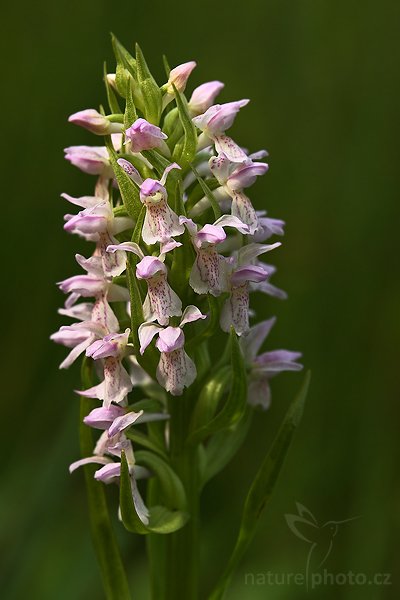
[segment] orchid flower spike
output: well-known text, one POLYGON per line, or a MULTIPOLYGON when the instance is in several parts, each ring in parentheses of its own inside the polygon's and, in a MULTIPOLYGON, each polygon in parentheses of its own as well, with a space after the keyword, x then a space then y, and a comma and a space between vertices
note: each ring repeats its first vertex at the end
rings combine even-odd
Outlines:
MULTIPOLYGON (((168 71, 168 81, 160 88, 137 44, 135 57, 113 36, 116 65, 114 73, 104 74, 108 103, 107 116, 91 108, 71 114, 68 121, 105 138, 105 146, 71 146, 65 149, 65 159, 85 173, 96 176, 79 197, 61 194, 73 207, 64 217, 64 229, 89 243, 90 251, 74 255, 81 272, 72 272, 57 284, 67 298, 58 313, 68 320, 50 338, 66 348, 59 368, 68 368, 81 356, 84 376, 79 393, 83 409, 91 398, 81 426, 95 429, 93 448, 85 449, 84 457, 70 464, 70 472, 84 465, 97 465, 93 476, 99 483, 120 485, 119 519, 130 532, 173 534, 189 520, 196 527, 199 486, 219 469, 246 434, 253 406, 269 407, 271 379, 280 372, 301 370, 300 353, 283 350, 261 349, 276 318, 257 319, 250 302, 255 291, 283 300, 287 294, 270 282, 277 268, 263 261, 264 255, 281 245, 270 237, 284 234, 284 221, 267 216, 264 204, 254 208, 249 188, 268 171, 265 149, 252 153, 226 134, 249 99, 214 104, 224 85, 220 80, 206 81, 185 97, 185 89, 196 62, 188 61, 168 71), (148 507, 138 489, 138 478, 152 477, 154 482, 147 491, 148 507)), ((171 567, 156 584, 162 596, 176 576, 175 597, 187 598, 198 583, 191 579, 194 570, 185 564, 197 553, 179 547, 171 556, 171 567), (191 574, 190 578, 179 578, 179 568, 191 574)), ((117 596, 129 596, 117 553, 113 548, 117 575, 113 580, 117 596)), ((159 576, 158 561, 165 563, 165 544, 159 546, 152 571, 159 576)), ((109 539, 108 523, 101 521, 100 546, 109 539)))

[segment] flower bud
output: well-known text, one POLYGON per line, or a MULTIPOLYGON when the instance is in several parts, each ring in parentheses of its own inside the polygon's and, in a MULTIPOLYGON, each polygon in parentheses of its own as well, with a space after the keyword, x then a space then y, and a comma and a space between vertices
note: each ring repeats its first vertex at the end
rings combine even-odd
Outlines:
POLYGON ((203 131, 205 131, 210 135, 217 135, 224 132, 231 127, 236 116, 240 109, 248 104, 249 100, 244 98, 243 100, 231 102, 220 105, 214 105, 207 109, 205 113, 194 118, 193 121, 196 126, 203 131))
POLYGON ((189 109, 192 115, 195 116, 202 114, 211 106, 212 106, 216 97, 224 87, 224 83, 217 81, 211 81, 198 86, 193 92, 189 102, 189 109))
POLYGON ((166 85, 166 89, 167 93, 173 95, 174 92, 173 87, 174 85, 179 92, 184 92, 186 85, 188 79, 192 71, 197 65, 195 61, 192 61, 179 65, 170 71, 169 77, 168 81, 166 85))
POLYGON ((93 109, 87 109, 73 114, 69 117, 68 121, 84 128, 97 135, 108 135, 112 133, 120 133, 123 129, 122 123, 113 123, 106 117, 93 109))
POLYGON ((106 76, 107 82, 110 87, 116 91, 117 91, 116 80, 116 73, 108 73, 106 76))
POLYGON ((107 149, 104 147, 72 146, 64 150, 66 159, 85 173, 96 175, 101 175, 109 172, 110 176, 112 176, 112 171, 109 165, 109 159, 107 149))

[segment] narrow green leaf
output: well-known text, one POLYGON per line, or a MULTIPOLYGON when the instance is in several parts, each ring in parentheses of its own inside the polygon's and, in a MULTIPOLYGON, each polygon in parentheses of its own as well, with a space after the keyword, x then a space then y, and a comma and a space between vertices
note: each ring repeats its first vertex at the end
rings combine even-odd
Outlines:
POLYGON ((133 96, 132 86, 128 84, 127 89, 126 104, 124 116, 124 124, 125 130, 129 128, 137 119, 137 114, 133 96))
POLYGON ((174 85, 173 87, 180 119, 184 132, 184 141, 182 150, 179 156, 174 155, 174 159, 180 162, 182 166, 186 166, 192 162, 195 156, 197 148, 197 136, 196 129, 189 114, 186 100, 183 94, 178 91, 174 85))
POLYGON ((203 385, 191 419, 190 430, 192 433, 205 426, 213 419, 223 396, 229 387, 229 385, 231 378, 231 370, 229 366, 224 367, 215 374, 203 385))
POLYGON ((130 295, 131 313, 131 331, 135 350, 138 351, 140 346, 138 334, 139 326, 144 322, 143 307, 143 301, 136 274, 137 256, 132 256, 130 252, 127 258, 127 264, 126 268, 128 283, 128 287, 130 295))
POLYGON ((130 405, 129 404, 129 409, 138 412, 142 410, 147 413, 161 412, 164 406, 162 402, 153 398, 145 398, 138 401, 130 405))
POLYGON ((134 428, 132 428, 125 431, 126 437, 135 443, 154 452, 162 457, 166 460, 167 456, 163 448, 152 440, 145 434, 141 431, 134 428))
MULTIPOLYGON (((136 511, 133 500, 129 470, 124 452, 121 453, 120 504, 122 520, 125 526, 129 531, 140 534, 156 533, 167 534, 176 531, 185 525, 189 517, 187 513, 181 510, 163 506, 157 506, 149 507, 149 521, 148 525, 143 524, 136 511)), ((186 500, 182 483, 166 462, 156 455, 146 451, 138 451, 135 456, 138 462, 149 467, 157 477, 162 491, 162 498, 168 503, 186 506, 186 500)))
POLYGON ((106 89, 107 97, 109 106, 111 113, 118 114, 122 112, 118 102, 117 98, 113 89, 110 85, 107 79, 107 66, 104 61, 104 81, 106 89))
POLYGON ((185 510, 186 508, 186 497, 183 485, 181 481, 169 464, 159 456, 151 452, 144 450, 135 452, 135 457, 137 464, 148 468, 158 479, 162 493, 163 502, 167 508, 185 510))
POLYGON ((123 58, 123 54, 125 50, 112 33, 112 43, 115 56, 116 60, 116 75, 115 82, 117 90, 120 96, 126 99, 127 91, 127 87, 131 76, 129 71, 126 67, 126 62, 123 58))
POLYGON ((148 527, 143 524, 136 511, 134 504, 132 493, 131 481, 128 464, 124 453, 122 450, 121 457, 120 493, 120 506, 122 521, 127 530, 133 532, 133 533, 144 534, 148 533, 148 527))
POLYGON ((198 443, 210 435, 220 430, 228 428, 238 422, 243 416, 246 410, 247 404, 247 380, 246 371, 241 351, 235 331, 231 328, 230 342, 231 344, 231 388, 228 398, 220 412, 207 424, 200 427, 191 433, 187 443, 198 443))
MULTIPOLYGON (((161 177, 166 167, 172 163, 158 152, 154 150, 146 150, 141 153, 152 165, 156 170, 159 177, 161 177)), ((170 177, 173 173, 173 170, 169 175, 170 177)))
POLYGON ((141 207, 135 226, 132 237, 131 241, 136 243, 136 244, 140 245, 142 238, 141 234, 146 213, 146 208, 144 204, 142 204, 141 207))
POLYGON ((169 63, 169 62, 166 55, 164 53, 163 58, 163 63, 167 79, 168 78, 169 78, 170 73, 171 69, 169 63))
POLYGON ((135 46, 136 59, 137 69, 137 76, 139 83, 140 83, 147 79, 154 79, 145 59, 142 51, 138 43, 136 43, 135 46))
POLYGON ((137 67, 135 58, 133 57, 119 41, 114 34, 111 33, 112 43, 113 48, 116 60, 122 63, 125 68, 127 69, 134 79, 136 78, 137 67))
POLYGON ((187 522, 190 516, 186 513, 181 511, 173 511, 161 506, 155 506, 150 511, 150 517, 149 532, 153 533, 164 534, 172 533, 182 528, 187 522))
POLYGON ((142 204, 139 197, 139 192, 133 182, 117 162, 118 156, 112 145, 111 136, 105 136, 105 144, 107 148, 110 160, 121 194, 121 196, 129 216, 136 220, 142 208, 142 204))
POLYGON ((172 152, 175 145, 180 138, 183 134, 183 130, 182 125, 179 119, 179 113, 177 107, 173 107, 166 113, 164 117, 162 131, 168 135, 167 144, 172 152))
MULTIPOLYGON (((104 588, 107 600, 131 600, 127 579, 116 539, 113 531, 106 498, 104 485, 94 479, 94 473, 97 467, 93 465, 84 466, 92 538, 101 573, 104 588)), ((80 403, 80 444, 82 457, 90 456, 93 452, 94 443, 91 429, 83 423, 83 419, 97 404, 94 400, 82 397, 80 403)), ((82 382, 84 389, 93 386, 90 370, 90 362, 85 358, 82 365, 82 382)))
MULTIPOLYGON (((205 196, 205 191, 200 184, 194 186, 190 192, 188 196, 186 204, 188 214, 192 210, 197 203, 205 196)), ((220 185, 216 179, 203 180, 211 192, 220 186, 220 185)), ((209 208, 209 206, 204 206, 203 212, 209 208)))
POLYGON ((203 471, 203 480, 202 485, 204 485, 212 478, 225 468, 226 465, 230 462, 242 445, 248 433, 252 419, 253 410, 248 406, 244 417, 237 423, 225 430, 218 432, 211 437, 205 449, 205 463, 203 471))
POLYGON ((212 207, 216 221, 222 214, 222 211, 211 190, 205 181, 202 179, 197 170, 192 164, 191 168, 197 179, 205 195, 209 201, 212 207))
POLYGON ((290 406, 275 439, 254 480, 246 499, 243 510, 241 523, 235 547, 227 566, 219 582, 209 597, 209 600, 222 600, 228 587, 234 572, 253 537, 259 520, 271 496, 291 443, 294 433, 300 422, 308 389, 310 378, 309 371, 306 376, 300 392, 290 406))
POLYGON ((154 79, 148 67, 143 54, 138 44, 136 44, 136 56, 137 78, 142 95, 144 99, 144 108, 145 118, 152 124, 158 125, 161 117, 162 101, 162 92, 154 79))

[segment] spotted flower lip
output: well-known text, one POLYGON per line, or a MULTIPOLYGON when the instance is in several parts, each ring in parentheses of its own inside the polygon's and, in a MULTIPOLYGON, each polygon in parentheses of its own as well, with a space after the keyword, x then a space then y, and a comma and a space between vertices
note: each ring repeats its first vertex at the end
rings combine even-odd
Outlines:
POLYGON ((223 227, 231 227, 244 233, 248 233, 248 227, 238 219, 229 215, 222 215, 213 225, 207 224, 198 230, 196 225, 192 220, 185 217, 180 217, 180 222, 186 225, 189 232, 194 247, 196 251, 196 258, 192 268, 189 281, 190 285, 195 292, 199 294, 204 294, 209 293, 215 296, 219 296, 223 291, 227 291, 227 259, 218 254, 217 248, 218 244, 222 243, 227 237, 223 227))
POLYGON ((104 372, 104 379, 100 384, 96 385, 91 388, 77 391, 79 395, 91 398, 96 398, 103 401, 104 407, 110 407, 112 403, 121 404, 125 402, 127 395, 133 390, 133 383, 128 373, 122 364, 120 359, 116 357, 105 357, 103 366, 104 372))
POLYGON ((159 127, 150 123, 143 118, 139 118, 126 130, 125 134, 130 142, 132 152, 137 153, 150 149, 163 147, 168 136, 162 132, 159 127))
POLYGON ((142 279, 147 282, 148 292, 143 305, 143 311, 146 321, 152 321, 156 320, 161 325, 167 325, 170 317, 182 315, 182 302, 178 296, 168 283, 167 278, 168 270, 164 263, 166 253, 167 253, 182 245, 181 243, 174 240, 170 240, 164 244, 160 244, 160 253, 159 257, 153 256, 145 256, 138 244, 131 242, 127 242, 117 245, 112 245, 107 248, 107 251, 112 252, 122 250, 136 254, 141 260, 136 266, 136 275, 138 279, 142 279))
POLYGON ((156 373, 157 379, 160 385, 173 395, 182 395, 184 387, 189 387, 196 378, 196 367, 193 361, 187 354, 184 349, 184 345, 185 337, 182 329, 185 324, 206 318, 197 307, 193 305, 188 305, 183 313, 179 326, 175 327, 169 326, 165 328, 150 322, 143 323, 139 328, 138 332, 140 343, 140 353, 143 354, 146 349, 156 335, 159 335, 155 345, 160 352, 160 359, 158 364, 156 373))

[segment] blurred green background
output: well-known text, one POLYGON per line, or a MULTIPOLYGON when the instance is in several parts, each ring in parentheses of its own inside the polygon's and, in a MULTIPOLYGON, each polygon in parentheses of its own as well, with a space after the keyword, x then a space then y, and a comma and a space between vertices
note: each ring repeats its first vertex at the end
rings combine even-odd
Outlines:
MULTIPOLYGON (((274 281, 290 293, 287 303, 264 297, 254 298, 260 317, 279 316, 267 348, 285 347, 304 352, 304 364, 314 372, 305 416, 268 511, 227 597, 231 599, 399 598, 399 386, 400 285, 398 259, 400 210, 397 185, 399 88, 398 59, 400 3, 346 0, 250 0, 244 3, 130 2, 40 0, 9 4, 3 13, 2 120, 3 177, 2 240, 7 257, 3 269, 2 431, 2 472, 0 493, 1 595, 2 600, 95 600, 103 598, 88 529, 82 473, 68 476, 67 465, 78 457, 78 400, 71 390, 79 386, 78 366, 65 373, 57 370, 66 351, 47 340, 63 321, 55 312, 63 300, 54 283, 76 272, 73 254, 88 247, 62 230, 62 217, 68 207, 58 196, 64 191, 77 196, 91 193, 93 180, 64 162, 62 148, 73 144, 97 142, 88 133, 66 123, 68 114, 103 102, 102 61, 113 65, 109 31, 113 31, 128 48, 138 40, 160 84, 164 82, 161 54, 166 53, 172 66, 194 58, 198 63, 189 86, 219 78, 227 84, 220 101, 250 97, 252 102, 239 115, 231 134, 252 151, 266 146, 270 153, 270 171, 250 193, 256 205, 288 223, 284 245, 273 257, 280 268, 274 281), (331 573, 390 573, 391 585, 324 585, 310 591, 293 583, 265 583, 257 574, 304 573, 309 545, 289 531, 283 515, 296 512, 295 502, 303 503, 321 522, 361 517, 340 527, 325 567, 331 573)), ((219 573, 233 543, 239 514, 248 486, 303 375, 288 374, 273 381, 273 404, 267 413, 259 413, 245 447, 224 474, 209 485, 203 497, 204 585, 207 589, 219 573)), ((143 539, 130 537, 117 525, 137 599, 147 599, 143 539)))

